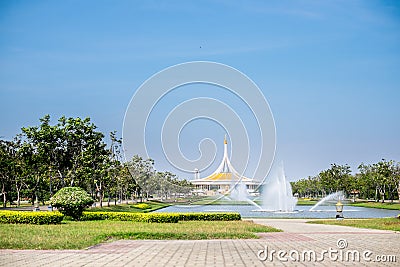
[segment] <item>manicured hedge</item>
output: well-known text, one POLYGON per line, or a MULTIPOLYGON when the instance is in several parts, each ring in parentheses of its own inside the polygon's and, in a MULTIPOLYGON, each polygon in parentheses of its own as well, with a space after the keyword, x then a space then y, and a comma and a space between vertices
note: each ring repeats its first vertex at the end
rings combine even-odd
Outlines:
POLYGON ((224 213, 219 213, 215 212, 211 213, 204 213, 200 212, 192 213, 141 213, 119 212, 84 212, 80 219, 80 220, 84 221, 97 220, 110 220, 127 221, 144 222, 167 223, 175 223, 179 221, 226 221, 241 220, 241 217, 239 213, 228 212, 224 213))
POLYGON ((177 223, 180 217, 176 214, 166 213, 141 213, 119 212, 84 212, 80 219, 81 221, 102 220, 106 220, 129 221, 140 222, 161 223, 177 223))
POLYGON ((192 213, 177 213, 179 216, 179 220, 182 221, 228 221, 241 220, 241 216, 240 213, 232 212, 214 212, 208 213, 198 212, 194 212, 192 213))
POLYGON ((19 211, 8 211, 4 210, 0 212, 0 223, 17 224, 39 224, 37 225, 46 224, 57 224, 61 222, 65 216, 61 213, 56 211, 54 212, 41 212, 19 211))

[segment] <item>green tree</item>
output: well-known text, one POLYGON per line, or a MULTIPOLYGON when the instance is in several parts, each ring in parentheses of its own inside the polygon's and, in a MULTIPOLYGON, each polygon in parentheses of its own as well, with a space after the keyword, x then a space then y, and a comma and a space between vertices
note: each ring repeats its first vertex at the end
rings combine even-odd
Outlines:
POLYGON ((128 168, 138 185, 138 193, 141 201, 143 201, 143 198, 148 199, 154 189, 156 185, 156 181, 154 173, 154 160, 150 159, 144 160, 141 156, 135 155, 132 160, 127 163, 128 168))
POLYGON ((400 163, 399 161, 394 169, 395 184, 396 182, 397 184, 397 191, 399 203, 400 203, 400 163))
POLYGON ((348 184, 349 178, 351 171, 349 166, 347 165, 343 165, 331 164, 331 168, 320 173, 319 176, 321 180, 322 187, 326 189, 329 193, 337 192, 338 191, 342 191, 342 190, 347 192, 348 188, 348 184))
POLYGON ((383 158, 380 162, 373 164, 371 169, 374 174, 374 178, 376 179, 376 184, 383 204, 385 201, 385 196, 387 191, 391 191, 392 193, 396 188, 397 190, 395 179, 395 170, 394 161, 390 160, 391 161, 387 161, 383 158))
POLYGON ((22 128, 22 131, 32 151, 30 167, 34 167, 34 171, 37 175, 37 181, 41 181, 39 177, 45 181, 49 180, 48 184, 51 196, 52 189, 57 190, 67 185, 72 186, 79 186, 93 192, 97 187, 103 183, 107 176, 109 153, 103 140, 104 136, 90 120, 90 118, 71 118, 61 117, 56 125, 50 125, 50 116, 48 114, 40 120, 41 124, 38 126, 22 128))
POLYGON ((1 194, 3 201, 3 207, 6 207, 7 201, 8 196, 11 190, 13 171, 13 166, 15 163, 12 154, 13 154, 12 149, 12 145, 10 141, 7 141, 1 140, 0 145, 0 174, 1 190, 1 194))

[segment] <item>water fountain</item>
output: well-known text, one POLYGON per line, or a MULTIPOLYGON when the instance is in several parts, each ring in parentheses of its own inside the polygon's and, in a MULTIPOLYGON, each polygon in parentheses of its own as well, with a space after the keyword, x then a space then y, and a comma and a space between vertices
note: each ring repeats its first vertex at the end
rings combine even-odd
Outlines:
POLYGON ((342 200, 344 199, 344 195, 342 191, 340 191, 330 194, 323 198, 317 203, 308 210, 311 211, 320 211, 315 209, 317 208, 317 207, 323 204, 333 200, 335 201, 335 204, 338 200, 342 200))
POLYGON ((292 189, 290 183, 286 181, 286 177, 284 172, 283 163, 281 163, 275 173, 271 173, 268 177, 267 182, 263 185, 262 190, 262 198, 263 202, 262 206, 263 210, 270 211, 293 212, 295 207, 297 203, 297 198, 293 197, 292 193, 292 189))

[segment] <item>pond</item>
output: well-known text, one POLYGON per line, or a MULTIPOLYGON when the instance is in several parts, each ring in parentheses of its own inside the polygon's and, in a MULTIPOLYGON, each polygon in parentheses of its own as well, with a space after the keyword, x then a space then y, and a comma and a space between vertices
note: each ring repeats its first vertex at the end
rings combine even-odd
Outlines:
MULTIPOLYGON (((185 206, 179 205, 171 206, 155 211, 158 212, 239 212, 243 218, 322 218, 335 218, 336 212, 334 206, 319 206, 317 210, 313 211, 308 210, 312 207, 299 205, 295 207, 295 211, 291 212, 283 212, 259 211, 254 205, 209 205, 189 205, 185 206)), ((400 210, 391 210, 368 208, 349 206, 345 206, 343 210, 343 216, 346 218, 373 218, 394 217, 400 214, 400 210)))

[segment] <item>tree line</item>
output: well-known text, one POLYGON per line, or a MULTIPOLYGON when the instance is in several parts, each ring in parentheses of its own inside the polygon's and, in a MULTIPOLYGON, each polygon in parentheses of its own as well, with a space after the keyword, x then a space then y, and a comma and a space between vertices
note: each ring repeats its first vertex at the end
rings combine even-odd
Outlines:
POLYGON ((346 165, 331 164, 330 168, 321 172, 317 175, 302 179, 295 182, 291 182, 292 188, 294 193, 301 197, 322 197, 333 192, 342 191, 349 197, 355 198, 357 196, 364 199, 373 199, 376 201, 381 201, 398 199, 400 202, 400 162, 382 159, 381 161, 371 164, 365 164, 363 163, 358 166, 358 172, 352 176, 350 166, 346 165))
POLYGON ((37 199, 43 203, 51 197, 59 189, 69 186, 81 187, 102 204, 103 200, 107 199, 109 206, 111 199, 126 200, 136 198, 144 199, 154 195, 163 199, 190 192, 191 184, 185 180, 181 180, 175 175, 169 172, 159 172, 154 169, 154 161, 150 159, 144 159, 137 155, 125 162, 123 161, 122 140, 116 136, 116 131, 110 133, 110 144, 106 144, 104 135, 89 118, 71 118, 61 117, 55 125, 51 125, 50 116, 47 115, 40 119, 40 126, 23 127, 20 132, 11 140, 0 139, 0 172, 1 200, 5 208, 7 202, 19 205, 22 199, 29 199, 32 203, 37 199))

